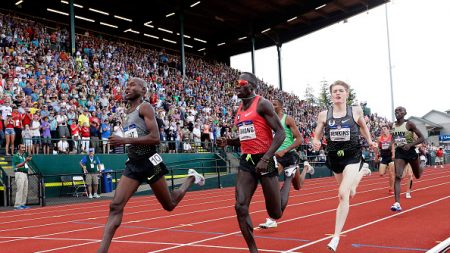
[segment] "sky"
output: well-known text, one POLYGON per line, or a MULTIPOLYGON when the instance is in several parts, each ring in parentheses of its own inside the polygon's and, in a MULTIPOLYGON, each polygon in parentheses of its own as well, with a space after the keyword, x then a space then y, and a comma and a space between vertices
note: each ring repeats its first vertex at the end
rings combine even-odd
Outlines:
MULTIPOLYGON (((282 58, 283 90, 294 93, 303 99, 307 85, 311 86, 318 96, 322 80, 326 80, 330 84, 337 80, 344 80, 355 90, 358 101, 367 103, 373 113, 392 119, 391 101, 385 7, 383 5, 353 17, 346 22, 338 23, 282 45, 281 52, 282 58)), ((412 116, 422 117, 431 110, 445 111, 450 109, 450 35, 447 30, 450 23, 450 0, 392 0, 387 4, 388 12, 394 107, 403 106, 407 109, 407 117, 412 116)), ((279 87, 277 59, 277 51, 275 47, 255 51, 255 74, 270 85, 279 87)), ((251 72, 251 52, 231 57, 230 61, 233 68, 251 72)))

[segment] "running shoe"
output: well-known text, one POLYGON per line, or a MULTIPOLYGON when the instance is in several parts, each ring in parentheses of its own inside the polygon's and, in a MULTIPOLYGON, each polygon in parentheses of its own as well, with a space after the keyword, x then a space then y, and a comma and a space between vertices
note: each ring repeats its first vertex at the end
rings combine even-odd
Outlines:
POLYGON ((292 166, 290 167, 289 167, 285 169, 285 173, 286 177, 290 177, 294 175, 297 169, 297 166, 292 166))
POLYGON ((25 205, 20 206, 23 208, 21 209, 30 209, 30 207, 25 205))
POLYGON ((275 228, 277 227, 277 223, 276 221, 269 218, 266 218, 266 222, 258 225, 260 226, 258 227, 265 229, 271 228, 275 228))
POLYGON ((92 194, 89 194, 88 197, 90 199, 94 198, 93 197, 92 194))
POLYGON ((194 183, 200 186, 203 186, 205 183, 205 178, 200 174, 193 169, 189 169, 188 171, 188 175, 191 176, 193 176, 195 179, 194 183))
POLYGON ((13 209, 17 210, 23 210, 24 209, 23 206, 18 206, 13 209))
POLYGON ((93 197, 96 198, 101 198, 99 197, 101 196, 96 193, 94 193, 93 197))
POLYGON ((405 196, 407 199, 411 199, 412 197, 410 193, 411 192, 406 192, 405 196))
POLYGON ((304 168, 307 168, 307 174, 308 172, 311 176, 312 175, 316 172, 315 171, 314 167, 310 165, 308 161, 305 161, 304 164, 304 168))
POLYGON ((396 202, 391 206, 391 211, 395 212, 397 211, 399 211, 397 212, 402 211, 402 209, 400 205, 400 203, 396 202))
POLYGON ((337 247, 339 243, 339 238, 338 236, 334 236, 331 240, 327 246, 329 250, 333 251, 331 252, 336 252, 337 247))
POLYGON ((366 163, 364 163, 361 169, 361 172, 362 170, 364 174, 362 175, 366 176, 370 176, 372 172, 371 171, 368 164, 366 163))

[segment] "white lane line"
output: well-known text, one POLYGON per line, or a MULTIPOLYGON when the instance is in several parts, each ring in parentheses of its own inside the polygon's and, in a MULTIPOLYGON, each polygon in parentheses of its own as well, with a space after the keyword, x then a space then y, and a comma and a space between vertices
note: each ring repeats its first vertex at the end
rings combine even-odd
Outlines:
MULTIPOLYGON (((396 213, 383 218, 378 219, 361 225, 344 231, 340 234, 343 234, 351 232, 371 225, 380 222, 406 213, 411 212, 415 210, 447 199, 450 198, 450 196, 446 196, 433 201, 428 202, 418 206, 411 208, 407 210, 396 213)), ((301 249, 318 243, 332 238, 332 236, 327 236, 312 242, 284 251, 285 253, 292 252, 295 250, 301 249)))

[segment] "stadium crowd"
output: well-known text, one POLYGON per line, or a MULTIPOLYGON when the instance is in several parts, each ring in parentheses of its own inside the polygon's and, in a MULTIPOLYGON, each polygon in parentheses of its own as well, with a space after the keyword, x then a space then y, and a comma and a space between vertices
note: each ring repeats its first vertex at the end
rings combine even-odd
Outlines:
MULTIPOLYGON (((239 72, 222 63, 210 62, 198 57, 187 56, 186 61, 186 78, 182 77, 180 70, 180 59, 178 55, 170 54, 163 49, 149 49, 123 42, 109 40, 87 34, 77 35, 76 40, 77 53, 73 56, 68 53, 69 45, 69 34, 66 28, 51 29, 37 22, 7 14, 0 14, 0 107, 2 119, 0 126, 0 135, 7 155, 13 154, 18 144, 23 142, 30 154, 75 153, 85 152, 92 146, 97 152, 110 153, 124 153, 123 147, 109 147, 107 140, 111 134, 121 135, 121 124, 124 118, 125 104, 123 96, 125 86, 129 77, 140 77, 149 83, 147 99, 154 106, 160 128, 161 152, 195 152, 207 149, 213 144, 215 139, 221 136, 236 137, 236 130, 232 122, 233 114, 237 109, 239 102, 234 92, 234 84, 239 72)), ((310 143, 318 113, 322 108, 260 81, 257 93, 268 99, 281 98, 284 102, 286 112, 296 120, 304 139, 306 149, 310 143)), ((379 135, 381 125, 387 123, 385 119, 373 114, 366 116, 367 123, 374 137, 379 135)))

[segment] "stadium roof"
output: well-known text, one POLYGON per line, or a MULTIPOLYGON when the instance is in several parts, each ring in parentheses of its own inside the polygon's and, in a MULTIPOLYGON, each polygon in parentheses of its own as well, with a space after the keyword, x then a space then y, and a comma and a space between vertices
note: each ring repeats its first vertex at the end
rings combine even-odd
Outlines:
MULTIPOLYGON (((180 12, 184 15, 185 52, 205 55, 214 58, 227 61, 230 56, 250 51, 251 47, 250 37, 253 33, 255 37, 255 49, 281 44, 310 33, 380 5, 389 0, 335 0, 331 1, 317 0, 166 0, 139 1, 107 0, 74 0, 76 17, 75 22, 79 32, 87 29, 162 47, 179 50, 180 12)), ((20 13, 63 23, 69 24, 69 9, 68 0, 3 0, 2 7, 20 13)))

